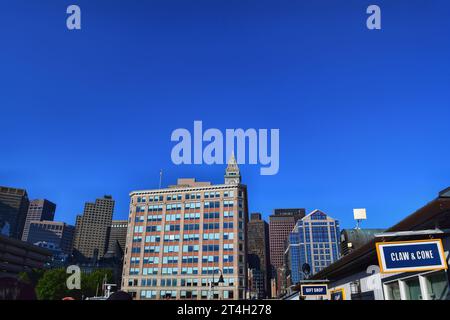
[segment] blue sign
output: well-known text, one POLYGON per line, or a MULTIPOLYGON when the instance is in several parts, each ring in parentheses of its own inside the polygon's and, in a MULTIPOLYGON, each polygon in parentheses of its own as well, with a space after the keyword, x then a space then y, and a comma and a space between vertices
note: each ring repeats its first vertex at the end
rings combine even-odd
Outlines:
POLYGON ((327 285, 313 285, 307 284, 309 285, 303 285, 301 286, 301 290, 302 296, 326 296, 328 293, 328 289, 327 285))
POLYGON ((447 265, 443 248, 440 238, 435 240, 428 240, 408 241, 392 242, 376 243, 377 254, 380 268, 382 273, 403 272, 409 272, 433 270, 447 269, 447 265))

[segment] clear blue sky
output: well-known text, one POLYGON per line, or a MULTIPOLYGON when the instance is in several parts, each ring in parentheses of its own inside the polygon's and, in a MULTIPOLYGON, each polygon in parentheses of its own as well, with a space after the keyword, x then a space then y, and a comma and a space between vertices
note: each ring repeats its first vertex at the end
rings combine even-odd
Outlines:
POLYGON ((128 194, 131 190, 157 187, 160 167, 164 170, 164 184, 174 184, 177 177, 193 177, 218 183, 223 181, 224 166, 175 166, 171 161, 171 131, 177 128, 192 128, 194 120, 202 120, 206 128, 280 128, 280 172, 274 176, 259 176, 259 166, 241 166, 243 181, 249 186, 249 210, 262 212, 266 217, 275 207, 306 207, 309 211, 318 208, 339 219, 343 227, 353 227, 352 207, 367 207, 369 219, 365 227, 388 227, 435 197, 438 191, 450 185, 449 148, 450 90, 450 3, 446 0, 399 0, 395 1, 333 0, 180 0, 36 1, 10 0, 2 2, 0 13, 0 124, 0 185, 26 188, 31 198, 48 198, 58 204, 56 219, 74 223, 75 215, 83 211, 84 202, 110 193, 117 201, 115 218, 126 218, 128 209, 128 194), (82 31, 72 32, 65 28, 66 7, 74 2, 82 8, 82 31), (382 8, 382 31, 370 31, 365 28, 366 7, 376 3, 382 8))

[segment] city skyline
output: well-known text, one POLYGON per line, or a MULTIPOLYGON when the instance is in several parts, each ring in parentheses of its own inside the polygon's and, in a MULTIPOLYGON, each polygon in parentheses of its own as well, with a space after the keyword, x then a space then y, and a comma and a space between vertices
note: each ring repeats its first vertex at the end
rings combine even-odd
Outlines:
MULTIPOLYGON (((36 197, 33 192, 22 186, 18 185, 4 185, 11 188, 23 189, 27 191, 31 200, 47 199, 58 204, 54 217, 54 221, 61 221, 71 225, 75 226, 76 222, 76 216, 82 213, 86 201, 93 201, 98 198, 103 194, 111 194, 108 192, 100 192, 97 194, 86 195, 87 197, 80 203, 75 206, 82 208, 78 211, 75 211, 71 214, 61 214, 60 206, 65 207, 64 203, 58 203, 52 200, 52 196, 47 196, 42 193, 37 193, 41 196, 36 197)), ((249 204, 250 212, 260 212, 264 221, 269 222, 269 216, 273 214, 275 209, 282 207, 288 207, 301 206, 305 207, 307 213, 317 210, 322 210, 325 212, 329 212, 324 206, 310 207, 306 203, 286 202, 277 202, 275 206, 266 211, 259 211, 252 207, 252 198, 249 194, 249 204)), ((118 207, 129 206, 129 192, 124 195, 118 196, 112 195, 116 201, 116 205, 113 214, 113 220, 119 220, 126 219, 128 214, 127 212, 121 209, 117 209, 118 207)), ((353 209, 359 206, 350 206, 343 215, 336 213, 331 214, 341 221, 344 228, 352 228, 356 226, 356 222, 353 218, 353 209)), ((373 227, 383 228, 398 221, 396 220, 389 220, 380 223, 376 222, 371 211, 368 207, 361 203, 360 207, 365 207, 368 211, 368 219, 362 223, 362 227, 367 228, 375 228, 373 227)), ((203 180, 196 177, 179 177, 173 181, 162 185, 161 188, 165 188, 172 184, 176 183, 177 179, 186 179, 193 178, 199 180, 203 180)), ((157 182, 154 182, 155 187, 139 188, 132 188, 129 190, 148 189, 158 189, 157 182)), ((214 183, 219 179, 208 177, 204 177, 214 183)), ((395 215, 403 216, 409 214, 410 210, 395 215)), ((430 192, 428 199, 433 196, 433 192, 430 192)), ((445 188, 438 188, 435 190, 440 190, 445 188)), ((217 165, 223 167, 225 165, 217 165)), ((320 203, 319 199, 316 203, 320 203)))

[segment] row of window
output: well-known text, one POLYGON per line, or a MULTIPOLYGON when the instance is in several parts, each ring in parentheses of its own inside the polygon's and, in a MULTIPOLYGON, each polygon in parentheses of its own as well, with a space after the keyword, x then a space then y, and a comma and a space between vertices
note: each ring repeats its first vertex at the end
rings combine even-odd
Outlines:
MULTIPOLYGON (((181 290, 179 295, 180 299, 197 299, 199 292, 196 290, 181 290)), ((178 293, 174 290, 160 290, 159 293, 159 299, 176 299, 178 293)), ((141 290, 140 299, 157 299, 158 291, 154 290, 141 290)), ((223 295, 223 299, 234 299, 234 292, 231 290, 226 290, 222 292, 223 295)), ((209 299, 211 292, 207 290, 203 290, 199 293, 201 294, 201 299, 209 299)), ((214 299, 218 299, 220 294, 216 291, 212 292, 214 299)))
MULTIPOLYGON (((211 202, 207 201, 203 203, 203 209, 215 209, 213 208, 220 209, 220 201, 215 201, 211 202)), ((183 206, 182 203, 176 203, 172 204, 166 204, 166 211, 181 210, 183 206)), ((186 210, 199 209, 202 207, 200 201, 195 203, 185 203, 184 207, 186 210)), ((148 205, 148 212, 159 212, 163 211, 163 205, 148 205)), ((224 200, 223 203, 223 207, 226 208, 234 207, 234 200, 224 200)), ((136 213, 145 212, 147 207, 144 205, 137 205, 136 208, 136 213)), ((242 208, 242 202, 243 201, 239 200, 239 207, 242 208)))
MULTIPOLYGON (((220 233, 204 233, 203 236, 203 240, 220 240, 220 233)), ((164 235, 164 242, 176 242, 180 241, 180 235, 177 234, 173 235, 164 235)), ((184 241, 199 241, 199 234, 186 234, 182 237, 184 241)), ((144 252, 159 252, 159 246, 147 246, 144 248, 144 252)), ((160 236, 146 236, 146 242, 160 242, 160 236)), ((230 240, 234 239, 234 233, 223 233, 223 240, 230 240)))
MULTIPOLYGON (((183 231, 195 231, 200 229, 200 224, 196 223, 188 223, 183 225, 183 231)), ((220 223, 203 223, 203 230, 215 230, 220 229, 220 223)), ((179 224, 168 224, 164 226, 164 231, 169 231, 173 232, 180 231, 181 227, 179 224)), ((152 232, 161 232, 163 226, 159 225, 150 225, 145 228, 145 231, 149 233, 152 232)), ((234 223, 232 222, 223 222, 223 229, 234 229, 234 223)), ((134 226, 134 233, 144 233, 144 226, 134 226)), ((243 227, 243 223, 239 221, 239 228, 242 229, 243 227)))
MULTIPOLYGON (((184 220, 191 220, 200 219, 201 214, 198 212, 191 213, 184 213, 184 220)), ((220 212, 208 212, 203 215, 204 219, 220 219, 220 212)), ((181 221, 181 214, 167 214, 166 217, 166 221, 181 221)), ((162 215, 148 215, 147 221, 152 222, 162 222, 162 215)), ((234 211, 224 211, 224 218, 230 218, 234 217, 234 211)), ((139 223, 145 221, 145 216, 135 216, 135 222, 139 223)))
MULTIPOLYGON (((182 252, 199 252, 199 245, 182 245, 182 252)), ((169 245, 167 246, 163 246, 163 252, 166 253, 179 252, 180 246, 178 245, 169 245)), ((219 251, 219 245, 211 244, 203 245, 202 248, 203 252, 219 251)), ((144 252, 149 253, 156 252, 160 252, 159 246, 144 246, 144 252)), ((234 244, 230 243, 231 244, 223 244, 223 251, 230 251, 234 250, 234 244)), ((134 253, 141 253, 141 247, 132 247, 131 252, 134 253)), ((159 242, 159 239, 154 241, 147 241, 150 242, 159 242)))
MULTIPOLYGON (((197 287, 201 286, 203 287, 207 287, 213 279, 201 278, 203 279, 191 278, 183 278, 179 279, 173 278, 166 279, 160 279, 159 286, 164 286, 175 287, 179 284, 182 287, 197 287)), ((141 280, 141 287, 154 287, 158 286, 158 279, 152 278, 145 278, 141 280)), ((224 282, 223 286, 234 286, 235 282, 235 278, 224 278, 224 282)), ((133 286, 132 281, 128 286, 133 286)), ((218 281, 215 278, 214 281, 218 281)))
MULTIPOLYGON (((203 233, 203 240, 220 240, 220 233, 203 233)), ((198 241, 200 238, 199 234, 183 234, 183 241, 198 241)), ((181 237, 178 233, 174 235, 164 235, 164 241, 167 242, 180 241, 181 237)), ((145 236, 145 242, 160 242, 162 236, 145 236)), ((234 239, 234 232, 226 232, 222 234, 224 240, 230 240, 234 239)), ((142 242, 142 236, 136 236, 132 238, 134 243, 138 243, 142 242)))
MULTIPOLYGON (((139 203, 143 203, 147 202, 159 202, 164 201, 164 195, 156 195, 154 196, 138 196, 136 200, 139 203)), ((204 199, 215 198, 220 198, 221 192, 218 191, 204 192, 204 199)), ((170 194, 166 196, 166 201, 180 201, 184 198, 182 194, 170 194)), ((201 193, 191 193, 189 194, 185 194, 185 200, 197 200, 201 199, 201 193)), ((224 197, 234 197, 234 191, 224 191, 223 193, 224 197)), ((242 192, 239 192, 240 196, 242 196, 242 192)))
MULTIPOLYGON (((219 255, 214 255, 212 256, 202 256, 202 263, 210 263, 219 262, 219 255)), ((178 256, 165 256, 162 260, 162 264, 174 264, 178 263, 178 256)), ((143 257, 143 264, 159 264, 159 257, 150 256, 152 257, 143 257)), ((199 259, 198 256, 182 256, 182 263, 198 263, 199 259)), ((225 263, 234 262, 234 255, 223 255, 223 262, 225 263)), ((130 257, 130 265, 140 264, 140 257, 130 257)))
MULTIPOLYGON (((184 220, 193 220, 200 219, 200 212, 194 212, 190 213, 184 213, 184 220)), ((220 212, 208 212, 203 214, 204 219, 220 219, 220 212)), ((166 222, 175 221, 181 221, 181 214, 167 214, 165 220, 166 222)), ((147 222, 161 222, 163 215, 159 214, 154 215, 147 215, 147 222)), ((224 218, 230 218, 234 217, 234 211, 224 211, 224 218)), ((141 215, 135 217, 135 223, 142 223, 145 221, 145 217, 141 215)), ((241 219, 243 214, 240 214, 241 219)))
MULTIPOLYGON (((148 200, 150 202, 154 202, 163 201, 163 196, 161 195, 157 195, 153 196, 148 196, 148 200)), ((146 202, 147 198, 147 197, 137 197, 137 203, 146 202)))
MULTIPOLYGON (((161 275, 177 275, 179 270, 181 275, 197 275, 199 271, 199 267, 182 267, 181 270, 177 267, 161 267, 161 275)), ((159 270, 157 267, 145 267, 141 269, 143 275, 157 275, 159 270)), ((217 267, 202 267, 201 272, 203 274, 214 274, 218 273, 217 267)), ((129 275, 140 275, 140 269, 135 267, 129 269, 129 275)), ((223 267, 223 274, 234 274, 234 267, 223 267)), ((243 268, 239 268, 239 274, 243 274, 243 268)))

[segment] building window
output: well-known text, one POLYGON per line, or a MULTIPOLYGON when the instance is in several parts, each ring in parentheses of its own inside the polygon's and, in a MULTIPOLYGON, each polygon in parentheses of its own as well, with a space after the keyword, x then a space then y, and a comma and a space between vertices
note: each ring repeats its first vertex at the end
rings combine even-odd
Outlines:
POLYGON ((422 298, 421 293, 420 283, 418 277, 413 277, 413 278, 406 280, 405 279, 406 299, 409 300, 419 300, 422 298))
POLYGON ((225 290, 227 291, 223 291, 223 298, 226 299, 233 299, 234 293, 232 290, 225 290))
POLYGON ((169 291, 164 290, 160 291, 160 298, 163 299, 175 299, 176 297, 176 291, 169 291))
POLYGON ((400 289, 398 281, 396 281, 391 283, 385 284, 387 295, 387 299, 390 300, 401 300, 400 291, 400 289))
POLYGON ((155 299, 156 297, 156 291, 152 290, 141 290, 141 299, 155 299))
POLYGON ((434 273, 426 276, 428 290, 429 296, 430 294, 430 299, 435 300, 443 300, 446 298, 448 290, 448 280, 447 276, 445 272, 441 271, 441 272, 434 273))

